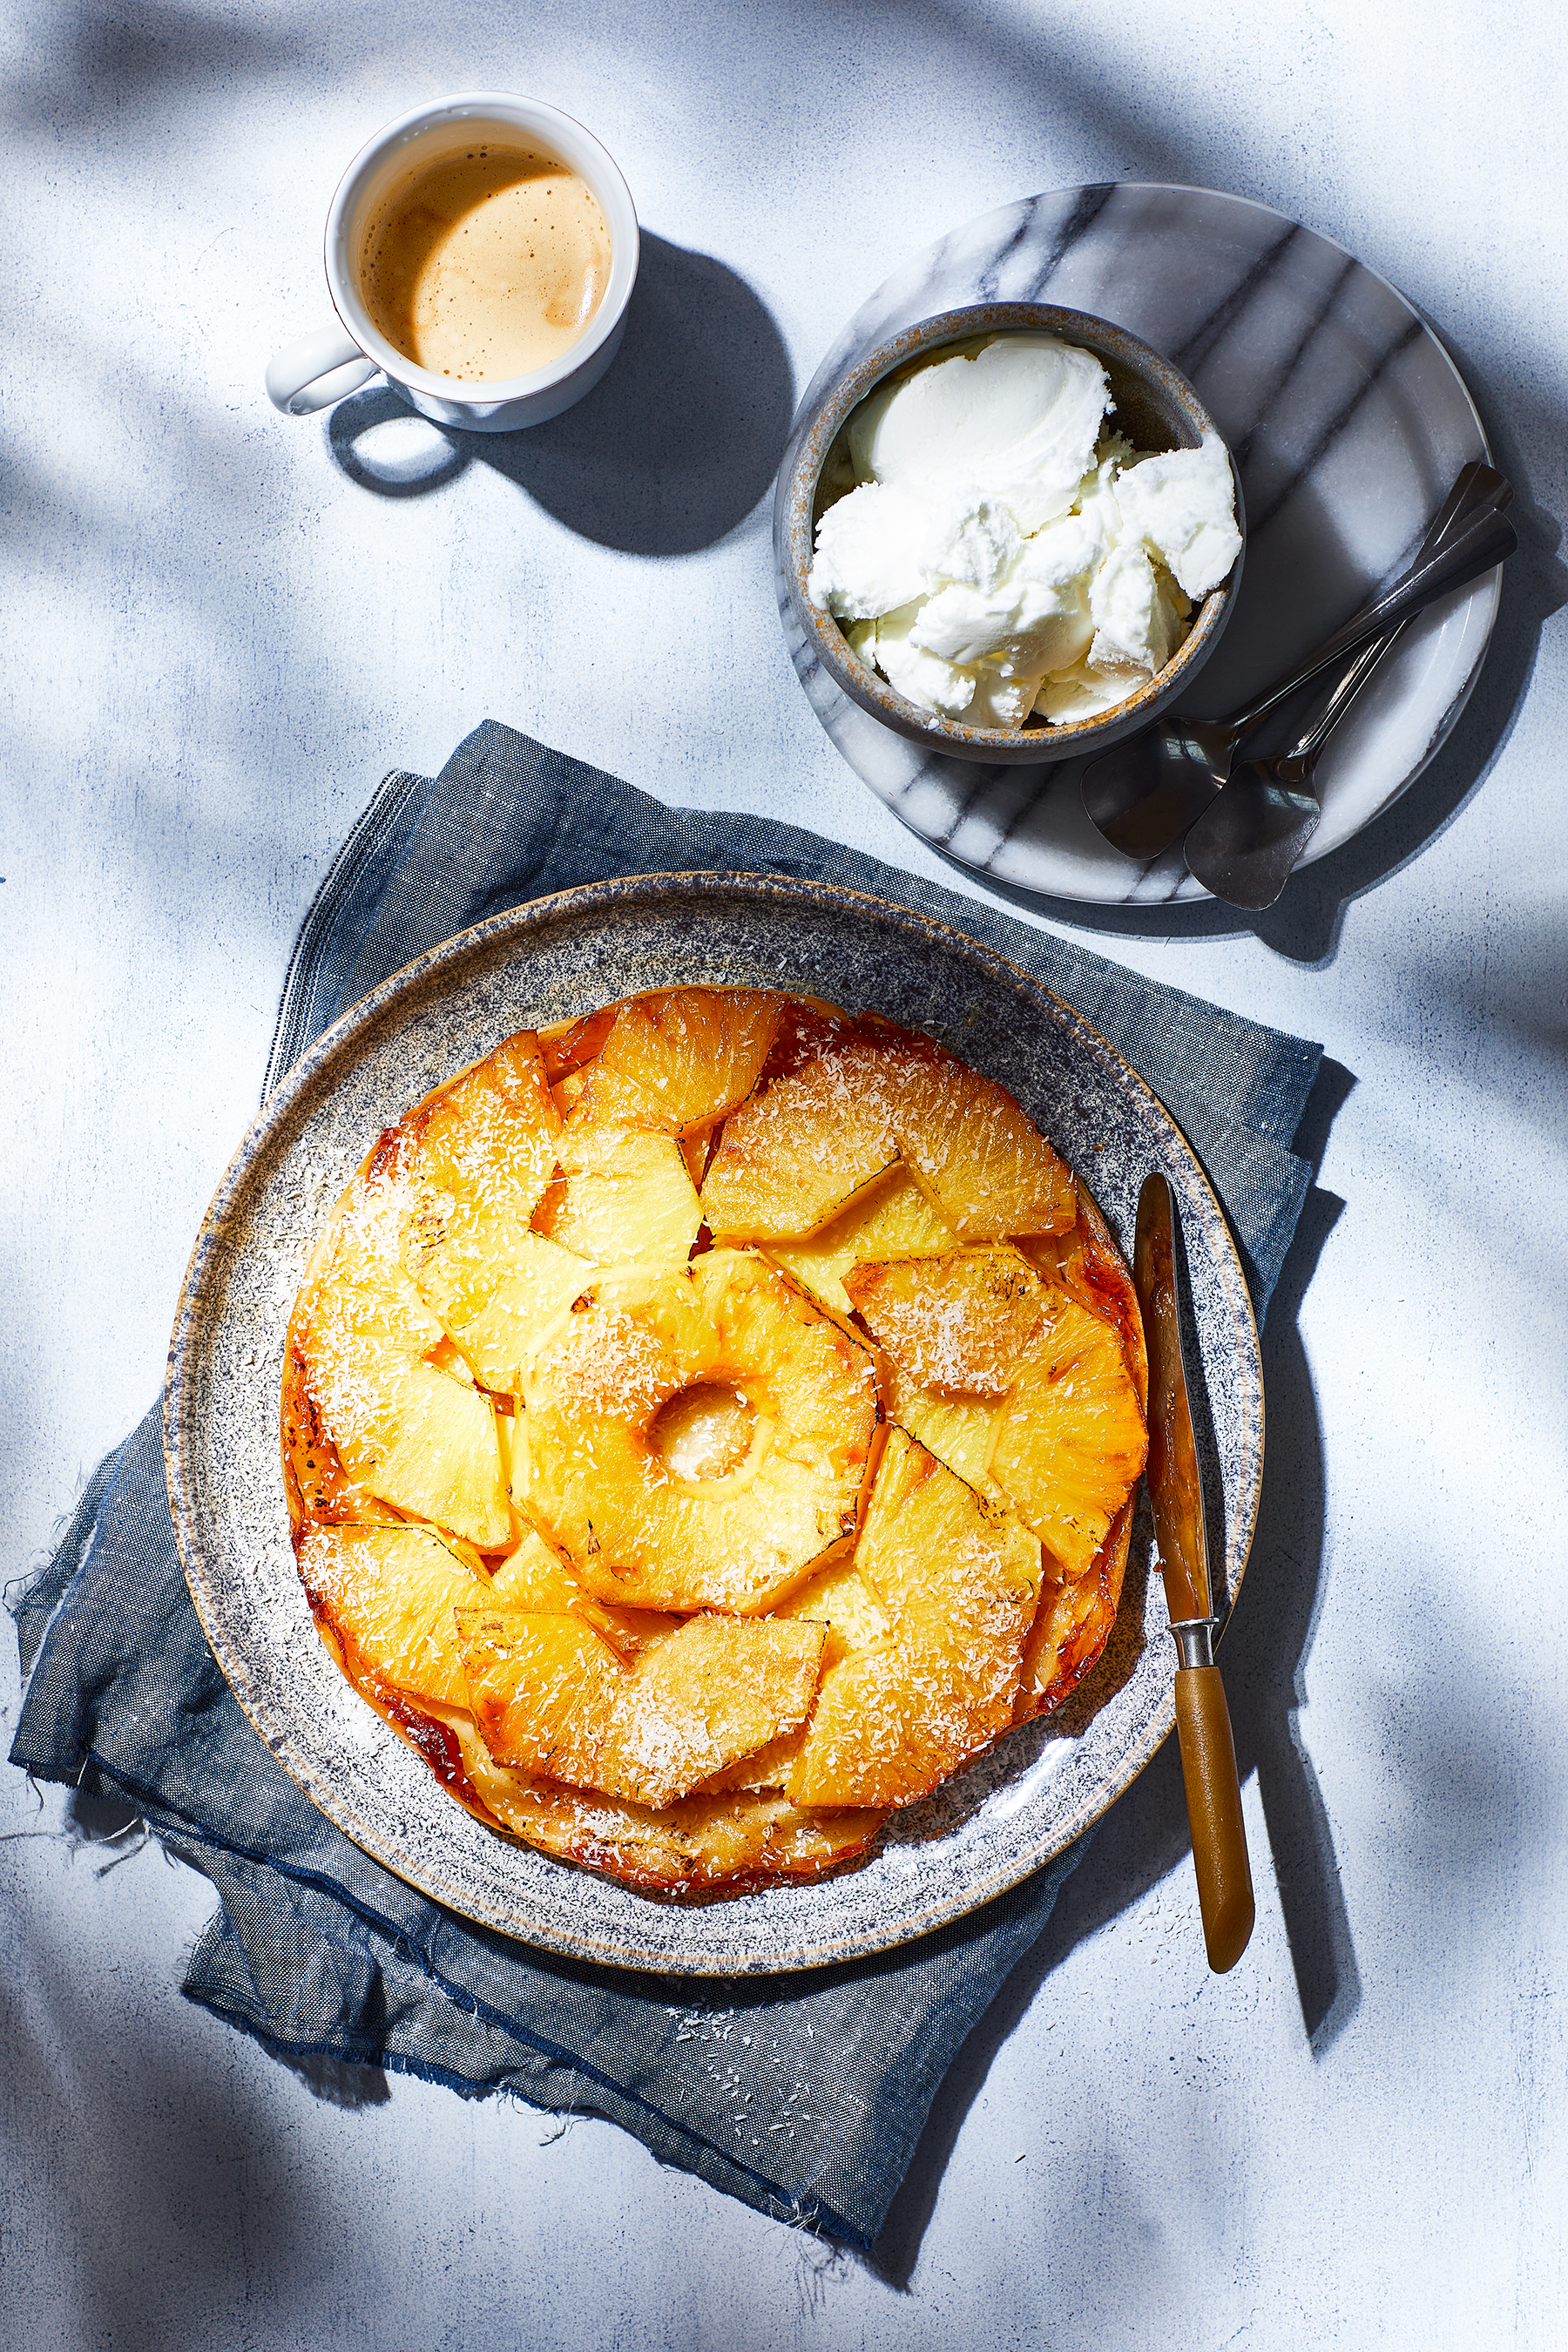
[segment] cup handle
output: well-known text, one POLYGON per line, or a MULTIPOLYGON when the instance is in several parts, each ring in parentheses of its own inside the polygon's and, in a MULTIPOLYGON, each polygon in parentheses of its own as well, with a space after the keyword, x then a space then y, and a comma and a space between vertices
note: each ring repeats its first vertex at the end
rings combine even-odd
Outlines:
POLYGON ((324 409, 360 388, 380 371, 376 362, 367 358, 340 323, 334 320, 331 325, 319 327, 295 339, 273 356, 265 372, 266 390, 274 406, 287 415, 302 415, 324 409))

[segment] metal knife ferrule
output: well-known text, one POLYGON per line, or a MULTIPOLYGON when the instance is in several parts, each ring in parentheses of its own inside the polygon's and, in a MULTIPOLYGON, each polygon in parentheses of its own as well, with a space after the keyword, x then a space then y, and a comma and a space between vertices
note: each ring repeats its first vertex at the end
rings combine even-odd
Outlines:
POLYGON ((1207 1667, 1213 1664, 1213 1632, 1216 1621, 1212 1616, 1171 1622, 1168 1628, 1176 1644, 1179 1668, 1207 1667))

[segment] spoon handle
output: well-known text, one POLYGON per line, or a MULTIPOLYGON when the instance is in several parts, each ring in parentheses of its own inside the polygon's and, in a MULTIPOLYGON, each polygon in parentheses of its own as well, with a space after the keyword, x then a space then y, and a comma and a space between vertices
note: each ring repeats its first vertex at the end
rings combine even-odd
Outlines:
POLYGON ((1314 722, 1290 750, 1289 758, 1313 762, 1329 735, 1409 625, 1402 622, 1366 646, 1342 674, 1314 722))
MULTIPOLYGON (((1449 495, 1422 540, 1415 560, 1416 568, 1428 562, 1454 536, 1456 530, 1486 507, 1500 510, 1512 499, 1512 486, 1492 468, 1474 461, 1461 470, 1449 495)), ((1293 747, 1289 756, 1313 762, 1328 736, 1408 626, 1408 620, 1400 623, 1364 647, 1339 680, 1315 721, 1293 747)))
POLYGON ((1425 604, 1502 560, 1518 544, 1510 525, 1500 522, 1502 509, 1512 500, 1512 486, 1500 472, 1474 460, 1459 473, 1447 500, 1424 537, 1412 567, 1384 595, 1349 620, 1303 664, 1246 707, 1218 723, 1242 740, 1273 710, 1317 676, 1373 636, 1414 615, 1425 604), (1479 532, 1484 544, 1491 523, 1500 523, 1501 541, 1497 551, 1475 557, 1470 533, 1479 532), (1439 562, 1470 565, 1442 576, 1441 585, 1432 585, 1433 566, 1439 562), (1389 608, 1406 598, 1397 614, 1389 608))

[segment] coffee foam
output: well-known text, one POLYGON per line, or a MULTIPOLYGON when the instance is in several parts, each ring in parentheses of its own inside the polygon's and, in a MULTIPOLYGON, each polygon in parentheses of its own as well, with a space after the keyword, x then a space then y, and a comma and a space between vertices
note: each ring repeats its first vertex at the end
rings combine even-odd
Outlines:
POLYGON ((611 239, 599 203, 584 181, 552 154, 491 140, 421 161, 376 204, 362 240, 359 273, 361 296, 376 328, 402 354, 430 373, 465 381, 504 381, 533 373, 557 358, 580 339, 603 298, 612 262, 611 239))

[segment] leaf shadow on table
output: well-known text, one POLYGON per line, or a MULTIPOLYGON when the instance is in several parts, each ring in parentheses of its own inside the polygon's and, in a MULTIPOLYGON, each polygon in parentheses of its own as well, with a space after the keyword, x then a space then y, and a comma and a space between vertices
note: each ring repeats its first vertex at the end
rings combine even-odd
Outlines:
POLYGON ((448 485, 475 462, 503 475, 570 530, 607 548, 647 557, 682 555, 714 545, 742 521, 769 492, 788 435, 793 409, 793 375, 784 341, 765 305, 740 276, 718 260, 646 232, 622 349, 598 386, 562 415, 527 430, 500 435, 458 432, 419 418, 400 394, 382 382, 340 404, 331 414, 326 437, 332 460, 359 486, 388 499, 426 496, 448 485))
POLYGON ((238 11, 228 24, 199 8, 170 5, 170 0, 141 0, 133 8, 114 5, 112 0, 66 0, 54 10, 47 39, 19 43, 5 82, 4 114, 31 131, 44 120, 70 131, 121 109, 139 115, 170 89, 188 88, 192 78, 277 75, 294 60, 298 47, 286 32, 255 20, 262 11, 238 11))
MULTIPOLYGON (((1255 1876, 1278 1893, 1309 2046, 1315 2059, 1325 2057, 1359 2007, 1361 1989, 1329 1819, 1300 1718, 1306 1706, 1305 1673, 1318 1616, 1325 1516, 1325 1484, 1318 1411, 1297 1318, 1303 1296, 1344 1202, 1314 1184, 1310 1192, 1267 1319, 1261 1349, 1270 1429, 1260 1513, 1236 1622, 1220 1651, 1242 1783, 1256 1776, 1269 1842, 1268 1855, 1253 1855, 1255 1876)), ((1099 1824, 1085 1857, 1065 1885, 1040 1939, 1015 1969, 945 2077, 868 2263, 883 2280, 908 2285, 956 2137, 992 2067, 1051 1972, 1087 1938, 1106 1927, 1173 1871, 1190 1895, 1192 1937, 1202 1938, 1179 1758, 1170 1740, 1099 1824)), ((1321 1165, 1332 1122, 1356 1083, 1349 1070, 1324 1061, 1293 1147, 1315 1170, 1321 1165)))

